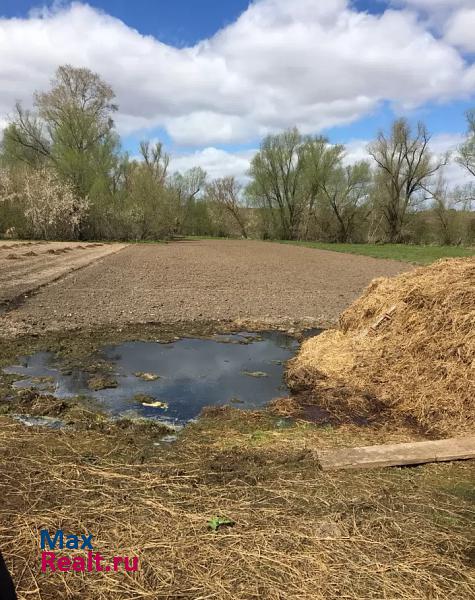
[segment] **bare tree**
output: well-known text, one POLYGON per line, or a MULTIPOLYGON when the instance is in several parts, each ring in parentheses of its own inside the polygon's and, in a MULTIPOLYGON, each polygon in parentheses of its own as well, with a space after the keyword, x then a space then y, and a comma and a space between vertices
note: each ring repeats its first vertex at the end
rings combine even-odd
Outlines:
POLYGON ((431 153, 429 148, 430 136, 424 124, 419 123, 414 135, 409 124, 406 119, 399 119, 394 122, 388 137, 381 131, 377 138, 368 148, 369 153, 377 164, 379 191, 377 202, 377 208, 382 212, 386 225, 387 235, 390 242, 401 242, 402 231, 408 211, 422 199, 420 193, 426 183, 441 167, 447 163, 448 158, 436 159, 431 153))
POLYGON ((208 198, 224 209, 234 218, 240 229, 242 237, 246 238, 248 237, 243 209, 240 199, 241 187, 234 177, 224 177, 226 178, 217 179, 213 181, 207 186, 206 190, 208 198))
POLYGON ((153 145, 148 141, 142 141, 140 144, 140 152, 145 166, 149 173, 156 182, 158 184, 162 186, 165 184, 170 159, 168 154, 163 151, 163 145, 159 142, 153 145))
POLYGON ((432 201, 431 207, 437 223, 440 233, 440 241, 445 245, 450 245, 454 243, 456 214, 456 205, 461 203, 461 198, 449 190, 447 183, 441 174, 437 179, 435 186, 426 189, 428 196, 432 201))
POLYGON ((466 141, 460 146, 458 155, 456 158, 457 162, 467 170, 471 175, 475 177, 475 109, 467 112, 467 119, 469 127, 466 141))
POLYGON ((207 175, 205 171, 199 167, 195 167, 183 173, 176 173, 169 179, 168 184, 171 194, 174 199, 175 213, 175 219, 174 234, 178 234, 182 229, 189 218, 193 204, 198 196, 205 186, 207 175))

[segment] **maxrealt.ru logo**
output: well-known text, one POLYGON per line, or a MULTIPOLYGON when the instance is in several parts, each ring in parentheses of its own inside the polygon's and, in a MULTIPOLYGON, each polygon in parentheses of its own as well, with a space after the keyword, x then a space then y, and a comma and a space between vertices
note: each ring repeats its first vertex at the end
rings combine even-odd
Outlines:
POLYGON ((56 571, 65 572, 71 571, 76 572, 101 572, 118 571, 124 569, 128 572, 134 572, 138 570, 138 557, 115 556, 108 560, 98 552, 94 552, 93 535, 88 533, 78 535, 66 534, 61 530, 57 530, 53 536, 46 530, 40 530, 41 559, 41 569, 43 573, 56 571), (69 556, 59 554, 53 550, 70 550, 86 551, 86 554, 81 554, 69 556))

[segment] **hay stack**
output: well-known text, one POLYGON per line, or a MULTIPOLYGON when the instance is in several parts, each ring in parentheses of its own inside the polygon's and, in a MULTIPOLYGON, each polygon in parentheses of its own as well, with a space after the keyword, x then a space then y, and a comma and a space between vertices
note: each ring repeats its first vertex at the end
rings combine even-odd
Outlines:
POLYGON ((441 435, 467 432, 474 429, 475 405, 475 258, 440 261, 394 278, 383 278, 374 280, 359 299, 341 315, 339 329, 329 331, 304 343, 298 356, 290 363, 288 371, 289 382, 292 387, 320 389, 344 385, 368 397, 372 397, 390 409, 392 416, 412 417, 427 431, 441 435))

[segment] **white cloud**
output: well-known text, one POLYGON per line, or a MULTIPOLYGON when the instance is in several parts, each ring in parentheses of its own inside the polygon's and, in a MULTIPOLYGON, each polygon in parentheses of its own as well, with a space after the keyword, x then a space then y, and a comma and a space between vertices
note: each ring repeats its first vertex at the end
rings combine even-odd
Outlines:
POLYGON ((206 171, 210 179, 214 179, 229 176, 235 176, 242 183, 246 183, 248 179, 247 174, 250 164, 251 159, 257 151, 257 149, 240 152, 232 152, 212 147, 207 147, 205 149, 184 155, 172 156, 170 164, 170 172, 178 171, 183 172, 194 167, 200 167, 206 171))
POLYGON ((1 137, 1 136, 8 123, 6 119, 2 118, 0 118, 0 139, 1 137))
POLYGON ((437 30, 447 43, 457 47, 466 52, 475 52, 475 0, 392 0, 396 6, 409 8, 416 11, 420 16, 426 19, 428 24, 437 30))
POLYGON ((353 139, 348 142, 345 146, 345 151, 344 164, 349 165, 362 160, 369 160, 370 158, 367 151, 367 147, 371 140, 353 139))
POLYGON ((219 113, 208 111, 200 111, 178 117, 166 119, 165 124, 169 133, 173 139, 190 144, 202 145, 210 143, 225 143, 231 140, 238 141, 253 138, 256 132, 248 122, 240 116, 219 114, 219 113))
POLYGON ((473 7, 473 0, 392 0, 391 4, 399 8, 408 8, 415 11, 420 15, 430 19, 435 23, 440 23, 442 19, 447 19, 451 14, 455 14, 460 9, 473 7))
MULTIPOLYGON (((28 101, 35 89, 45 88, 58 65, 66 62, 98 71, 116 90, 120 107, 117 123, 122 134, 164 126, 176 143, 206 145, 248 140, 296 124, 305 132, 315 132, 329 126, 351 122, 373 111, 385 100, 406 108, 420 105, 428 101, 462 97, 475 91, 475 67, 467 64, 456 49, 444 40, 435 38, 413 12, 406 10, 387 10, 382 16, 355 12, 346 0, 319 2, 311 0, 257 0, 233 23, 211 38, 192 47, 179 49, 167 45, 152 37, 142 35, 118 20, 81 3, 42 12, 25 19, 0 19, 0 119, 5 117, 17 99, 28 101)), ((410 0, 414 4, 428 4, 428 0, 410 0)), ((436 0, 441 6, 449 3, 436 0)))
POLYGON ((424 10, 433 12, 435 11, 455 9, 466 6, 473 5, 473 0, 394 0, 393 4, 404 5, 416 8, 420 10, 424 10))
POLYGON ((473 177, 470 177, 466 170, 456 163, 455 158, 457 150, 464 140, 464 136, 460 134, 440 134, 433 136, 431 143, 431 149, 436 155, 441 156, 448 152, 450 155, 449 163, 444 168, 443 174, 450 188, 451 187, 462 186, 473 182, 473 177))
POLYGON ((449 21, 446 30, 446 40, 459 47, 468 52, 475 52, 475 8, 470 9, 464 9, 457 12, 449 21))

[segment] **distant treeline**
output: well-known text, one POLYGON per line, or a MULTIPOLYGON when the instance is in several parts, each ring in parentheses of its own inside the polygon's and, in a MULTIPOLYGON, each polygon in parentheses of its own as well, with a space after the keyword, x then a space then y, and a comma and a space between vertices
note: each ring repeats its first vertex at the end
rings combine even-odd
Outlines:
POLYGON ((475 110, 467 113, 468 131, 465 143, 458 149, 455 159, 473 178, 473 184, 450 190, 444 178, 444 168, 450 158, 431 153, 429 132, 421 122, 414 130, 405 119, 395 120, 389 132, 380 132, 368 148, 368 160, 347 164, 344 145, 334 145, 322 136, 303 136, 296 128, 266 137, 251 162, 248 185, 243 187, 233 176, 210 181, 203 169, 195 168, 183 173, 170 173, 168 156, 161 145, 143 141, 140 146, 140 158, 133 159, 122 152, 112 117, 117 108, 112 88, 92 71, 66 65, 59 68, 49 90, 34 95, 34 110, 26 110, 18 103, 9 124, 4 131, 0 149, 0 235, 8 237, 58 239, 155 240, 187 235, 233 236, 275 239, 350 242, 394 242, 454 244, 469 245, 475 243, 475 214, 472 209, 475 195, 475 110))

